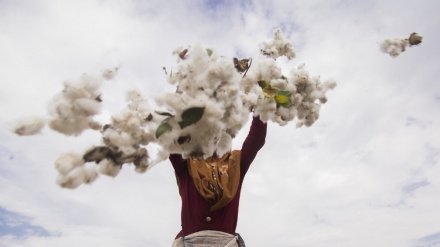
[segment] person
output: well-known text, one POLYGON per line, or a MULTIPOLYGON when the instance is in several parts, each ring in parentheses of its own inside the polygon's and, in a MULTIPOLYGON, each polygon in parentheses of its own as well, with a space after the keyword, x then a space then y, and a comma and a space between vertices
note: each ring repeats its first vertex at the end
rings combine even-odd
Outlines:
POLYGON ((182 203, 181 214, 181 223, 182 229, 176 236, 172 246, 174 247, 191 246, 235 246, 244 247, 244 242, 238 233, 236 233, 240 195, 243 180, 251 164, 259 151, 264 146, 267 129, 267 123, 263 123, 259 118, 254 116, 252 122, 248 135, 242 145, 241 150, 233 150, 220 157, 215 154, 211 157, 205 159, 193 157, 184 160, 180 154, 171 154, 169 158, 174 168, 177 182, 182 203))

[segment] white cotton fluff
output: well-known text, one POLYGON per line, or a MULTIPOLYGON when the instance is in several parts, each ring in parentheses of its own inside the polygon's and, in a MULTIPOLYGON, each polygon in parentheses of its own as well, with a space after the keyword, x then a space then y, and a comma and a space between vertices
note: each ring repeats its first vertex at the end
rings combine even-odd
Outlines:
POLYGON ((169 158, 170 153, 168 153, 165 149, 161 148, 160 148, 157 153, 155 159, 154 159, 150 162, 149 169, 150 169, 157 164, 169 158))
POLYGON ((146 157, 142 158, 139 162, 137 162, 135 169, 136 172, 141 173, 145 173, 150 167, 150 163, 148 159, 148 157, 146 157))
POLYGON ((282 33, 280 29, 275 29, 274 34, 273 40, 265 42, 262 45, 261 51, 265 56, 276 59, 277 58, 281 56, 286 56, 289 60, 294 58, 295 56, 295 52, 293 48, 292 43, 284 38, 282 33))
POLYGON ((397 39, 387 39, 381 42, 380 47, 381 51, 388 54, 393 57, 396 57, 403 52, 404 52, 409 45, 409 44, 408 40, 404 39, 400 39, 396 38, 397 39))
POLYGON ((112 177, 116 177, 119 173, 121 170, 121 166, 119 165, 117 165, 112 161, 108 159, 104 159, 100 162, 99 163, 98 168, 98 172, 101 174, 112 177))
MULTIPOLYGON (((155 107, 150 107, 147 99, 138 91, 129 91, 126 96, 127 105, 121 112, 112 115, 109 123, 103 125, 93 119, 96 115, 100 114, 102 106, 100 88, 104 80, 113 78, 118 68, 107 70, 98 76, 85 74, 78 79, 65 82, 63 91, 53 97, 49 105, 49 127, 65 135, 79 135, 88 129, 99 130, 102 135, 102 144, 88 151, 91 157, 86 159, 99 164, 84 163, 83 156, 76 154, 66 154, 57 159, 55 164, 59 174, 57 182, 61 187, 76 188, 82 184, 92 183, 101 174, 114 177, 118 175, 124 164, 134 164, 136 172, 144 173, 158 163, 168 158, 170 153, 180 153, 184 158, 195 155, 207 158, 216 153, 220 156, 231 149, 233 139, 248 121, 251 112, 265 122, 274 122, 284 126, 293 121, 298 127, 313 125, 319 117, 320 106, 328 101, 326 92, 337 85, 334 81, 321 82, 321 78, 310 76, 303 65, 293 70, 290 74, 284 74, 277 58, 281 56, 292 59, 296 56, 292 43, 283 37, 281 30, 276 29, 272 40, 263 43, 261 47, 261 56, 251 59, 251 67, 242 69, 243 64, 234 64, 241 59, 220 56, 218 52, 198 44, 185 48, 177 48, 174 53, 178 57, 176 66, 166 73, 168 82, 178 87, 174 93, 164 93, 154 96, 155 107), (200 113, 202 108, 203 112, 196 121, 193 116, 186 119, 189 123, 186 127, 183 114, 189 110, 200 113), (159 146, 155 158, 151 159, 147 150, 151 143, 159 146)), ((25 135, 39 132, 44 125, 37 121, 30 121, 29 126, 16 129, 17 134, 25 135)))
POLYGON ((72 105, 73 111, 75 111, 82 115, 86 116, 86 117, 95 115, 99 113, 100 111, 101 106, 100 102, 94 99, 84 98, 81 98, 73 100, 72 105))
POLYGON ((173 72, 170 81, 178 84, 179 93, 162 95, 161 97, 156 97, 156 103, 161 107, 168 110, 174 117, 162 117, 163 120, 171 126, 172 130, 161 135, 157 141, 168 153, 180 153, 184 156, 198 154, 207 157, 212 156, 221 141, 223 147, 230 147, 226 142, 230 142, 246 122, 251 108, 246 106, 240 93, 241 89, 240 81, 242 77, 234 67, 233 60, 217 56, 215 51, 211 55, 200 44, 189 47, 184 59, 179 60, 178 67, 173 72), (201 119, 196 123, 183 129, 179 125, 183 111, 194 107, 203 107, 204 111, 201 119), (224 139, 224 134, 232 136, 224 139))
POLYGON ((115 67, 111 69, 105 69, 102 73, 103 78, 107 80, 109 80, 113 79, 116 75, 119 69, 119 67, 115 67))
POLYGON ((130 133, 124 132, 123 131, 111 128, 107 128, 103 133, 102 135, 107 144, 112 146, 121 148, 124 147, 128 147, 133 146, 136 142, 136 140, 132 137, 130 133))
POLYGON ((230 151, 231 151, 232 145, 232 137, 230 134, 223 132, 220 137, 220 139, 217 145, 216 144, 216 149, 215 151, 219 157, 223 156, 226 153, 230 151))
POLYGON ((46 119, 43 117, 27 117, 29 118, 24 118, 16 122, 14 128, 13 127, 14 131, 17 135, 25 136, 38 134, 43 129, 46 124, 46 119))
POLYGON ((71 174, 63 175, 59 174, 56 179, 56 182, 60 187, 65 188, 74 189, 78 187, 82 184, 84 183, 84 177, 80 174, 82 174, 82 169, 80 168, 76 168, 71 174))
POLYGON ((66 153, 62 155, 55 161, 55 166, 58 172, 62 175, 66 175, 74 169, 83 165, 84 165, 84 161, 82 155, 74 153, 66 153))
POLYGON ((51 119, 49 122, 49 126, 54 130, 67 135, 78 135, 87 129, 98 129, 100 126, 93 120, 93 116, 99 114, 101 109, 101 101, 99 89, 104 79, 103 75, 96 76, 84 74, 77 81, 72 81, 72 80, 64 82, 64 87, 63 91, 53 97, 53 98, 49 105, 49 112, 51 119))
POLYGON ((59 175, 56 181, 61 187, 66 188, 73 189, 78 187, 82 184, 89 184, 91 183, 97 178, 98 174, 94 165, 86 165, 88 164, 76 167, 68 173, 66 175, 60 174, 59 175))
POLYGON ((263 122, 267 122, 271 121, 276 122, 275 113, 277 108, 275 100, 273 99, 267 98, 269 99, 259 99, 257 103, 254 107, 254 114, 258 116, 263 122))

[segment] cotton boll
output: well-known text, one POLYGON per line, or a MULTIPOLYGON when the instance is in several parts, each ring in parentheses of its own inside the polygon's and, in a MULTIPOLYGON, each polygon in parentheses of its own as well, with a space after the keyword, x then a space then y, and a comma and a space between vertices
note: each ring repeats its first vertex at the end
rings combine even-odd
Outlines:
POLYGON ((274 115, 271 120, 276 123, 277 123, 281 126, 283 126, 287 124, 288 122, 283 119, 281 115, 277 114, 274 114, 274 115))
POLYGON ((187 146, 189 145, 180 145, 176 142, 180 136, 187 136, 188 134, 182 131, 183 132, 175 131, 169 131, 171 132, 166 132, 159 137, 156 141, 163 149, 170 153, 186 153, 191 152, 190 147, 187 146))
POLYGON ((265 56, 276 59, 281 56, 286 56, 289 60, 294 58, 295 56, 295 52, 291 43, 291 42, 285 39, 284 38, 280 29, 275 29, 274 34, 273 40, 266 42, 265 41, 262 45, 261 51, 265 56))
POLYGON ((320 107, 318 104, 307 102, 298 108, 298 117, 301 121, 300 122, 307 127, 310 127, 319 117, 319 113, 320 107))
POLYGON ((317 120, 318 116, 317 114, 312 114, 308 116, 304 119, 304 125, 307 127, 309 127, 317 120))
POLYGON ((78 135, 82 133, 85 130, 90 128, 89 119, 83 118, 69 119, 65 118, 59 119, 61 118, 54 118, 56 119, 51 119, 49 122, 49 127, 54 130, 63 134, 68 135, 78 135))
POLYGON ((95 167, 93 166, 89 166, 83 165, 85 166, 79 166, 75 168, 67 174, 65 175, 61 174, 57 177, 57 181, 56 181, 61 187, 73 189, 78 187, 82 184, 84 183, 88 184, 91 183, 97 178, 98 174, 95 167))
POLYGON ((140 92, 136 90, 131 90, 126 93, 126 101, 130 101, 135 102, 143 101, 144 99, 141 92, 140 92))
POLYGON ((139 173, 145 173, 148 169, 150 165, 147 157, 143 157, 140 159, 136 161, 138 162, 135 162, 135 171, 139 173))
POLYGON ((334 89, 337 85, 336 81, 331 80, 329 81, 328 81, 324 83, 325 89, 334 89))
POLYGON ((220 102, 221 102, 225 105, 230 105, 237 100, 238 92, 239 89, 237 87, 231 86, 220 86, 215 92, 215 99, 220 102))
POLYGON ((213 122, 206 120, 202 120, 195 125, 189 126, 182 131, 175 138, 173 144, 168 144, 167 149, 170 153, 181 153, 185 157, 195 154, 202 155, 207 158, 213 154, 220 139, 221 133, 224 128, 224 124, 218 121, 213 122), (179 144, 177 141, 180 136, 188 136, 190 137, 189 141, 179 144))
POLYGON ((84 165, 84 161, 82 155, 81 155, 74 153, 68 153, 61 155, 55 162, 55 166, 58 172, 63 175, 66 175, 71 171, 77 167, 84 165))
POLYGON ((115 177, 118 175, 121 170, 121 166, 119 165, 117 165, 112 161, 108 159, 104 159, 100 162, 99 163, 98 168, 98 172, 101 174, 108 176, 115 177))
POLYGON ((157 152, 156 157, 156 158, 150 162, 150 168, 151 168, 157 164, 169 158, 170 153, 165 150, 165 149, 162 148, 157 152))
POLYGON ((88 92, 92 95, 94 95, 98 90, 101 86, 104 80, 103 79, 102 75, 98 76, 86 74, 85 74, 81 76, 78 82, 78 85, 82 88, 88 92))
POLYGON ((51 109, 55 109, 55 111, 51 111, 52 114, 51 115, 56 118, 65 119, 75 118, 75 114, 72 108, 71 102, 67 101, 63 99, 58 100, 60 101, 53 102, 53 108, 51 109))
POLYGON ((257 104, 257 105, 254 106, 254 113, 259 116, 259 117, 263 122, 267 122, 272 119, 276 110, 276 103, 274 99, 268 98, 270 99, 260 99, 257 104))
POLYGON ((254 84, 250 90, 246 93, 242 91, 241 90, 240 95, 245 107, 250 110, 251 109, 253 109, 256 104, 257 106, 259 99, 265 98, 264 97, 263 92, 261 87, 256 84, 254 84))
POLYGON ((276 88, 280 89, 284 89, 283 90, 287 88, 287 80, 283 79, 273 79, 270 81, 270 85, 271 85, 276 88))
POLYGON ((88 128, 97 129, 101 126, 93 120, 92 117, 100 112, 100 102, 99 93, 97 92, 104 78, 90 75, 82 75, 78 81, 68 81, 64 82, 64 90, 53 98, 49 105, 49 113, 52 117, 48 125, 54 130, 67 135, 78 135, 88 128))
MULTIPOLYGON (((166 76, 170 83, 179 85, 175 93, 165 93, 155 97, 156 107, 152 109, 140 91, 129 91, 126 97, 127 105, 122 111, 111 116, 111 122, 103 126, 92 118, 101 111, 101 98, 100 87, 105 79, 111 79, 118 69, 108 70, 98 75, 85 74, 78 79, 64 82, 64 90, 54 97, 49 106, 50 117, 49 128, 67 135, 78 135, 87 129, 101 130, 103 145, 97 147, 101 156, 92 158, 68 155, 56 161, 56 166, 60 173, 57 181, 62 187, 75 188, 84 183, 90 183, 96 179, 99 173, 116 177, 124 163, 133 163, 137 172, 143 173, 159 162, 164 160, 172 153, 180 153, 184 157, 194 156, 211 157, 216 151, 220 156, 231 149, 232 140, 247 122, 251 111, 264 122, 273 121, 283 126, 297 117, 297 126, 311 126, 319 117, 319 106, 327 101, 326 91, 335 87, 337 83, 331 82, 321 83, 319 77, 311 77, 302 65, 291 73, 290 80, 285 77, 276 59, 280 56, 286 56, 288 60, 294 58, 295 53, 290 42, 283 37, 280 30, 275 30, 273 40, 263 43, 262 55, 254 59, 246 74, 238 72, 232 58, 224 57, 198 44, 187 48, 179 48, 174 52, 178 57, 177 65, 166 76), (186 117, 181 114, 192 108, 204 109, 200 119, 195 115, 188 126, 182 124, 186 117), (146 147, 151 142, 161 146, 154 160, 150 160, 146 147), (289 94, 286 90, 291 93, 290 103, 286 98, 289 94), (265 87, 262 81, 271 86, 265 87), (157 131, 159 127, 165 132, 157 131), (98 166, 90 163, 97 162, 98 166)), ((39 132, 35 126, 35 130, 24 130, 20 132, 27 133, 39 132)))
POLYGON ((232 60, 225 58, 219 58, 218 60, 212 61, 211 61, 207 76, 208 81, 210 81, 217 80, 221 82, 230 80, 235 76, 236 76, 240 77, 239 73, 234 69, 234 65, 232 60))
POLYGON ((255 78, 252 84, 254 84, 258 81, 263 80, 269 82, 273 79, 278 79, 282 77, 281 69, 275 60, 267 58, 262 58, 262 59, 254 61, 252 66, 253 70, 249 70, 248 74, 250 74, 250 76, 254 76, 255 78))
POLYGON ((84 177, 80 176, 73 177, 71 176, 66 176, 59 174, 56 179, 56 183, 63 188, 74 189, 78 187, 82 184, 84 183, 84 177))
POLYGON ((386 39, 380 44, 380 48, 382 52, 386 53, 393 57, 397 57, 398 55, 406 50, 406 48, 409 44, 408 40, 402 39, 386 39))
POLYGON ((57 177, 56 181, 61 187, 65 188, 74 189, 78 187, 86 181, 86 177, 82 166, 75 168, 67 174, 65 175, 61 174, 57 177))
POLYGON ((112 115, 111 118, 112 125, 121 125, 125 120, 126 119, 132 116, 132 111, 130 109, 126 108, 120 112, 112 115))
POLYGON ((115 67, 111 69, 107 69, 102 72, 102 77, 107 80, 109 80, 113 79, 116 75, 120 67, 115 67))
POLYGON ((102 129, 103 125, 101 123, 91 120, 89 120, 88 123, 90 129, 99 131, 100 130, 102 129))
POLYGON ((85 179, 84 178, 84 183, 89 184, 95 181, 98 176, 98 174, 96 166, 92 164, 85 164, 83 167, 83 172, 85 179))
POLYGON ((324 92, 322 91, 315 90, 311 90, 311 91, 308 95, 311 101, 315 101, 316 100, 324 97, 324 92))
POLYGON ((25 118, 15 123, 14 132, 18 135, 25 136, 38 134, 43 129, 46 124, 46 119, 42 117, 28 117, 30 118, 25 118))
POLYGON ((209 65, 209 57, 206 50, 200 45, 194 45, 188 49, 188 58, 180 62, 178 70, 181 74, 185 75, 180 78, 179 85, 179 90, 190 94, 194 93, 200 89, 200 88, 204 88, 205 81, 200 79, 200 76, 204 74, 206 75, 209 65))
POLYGON ((88 96, 88 93, 82 88, 76 87, 78 86, 72 86, 73 82, 69 81, 65 81, 67 82, 64 82, 64 88, 63 90, 61 95, 67 99, 73 100, 76 99, 86 97, 88 96))
POLYGON ((75 113, 84 116, 92 116, 97 114, 100 112, 101 104, 97 100, 85 98, 80 98, 73 101, 72 109, 73 109, 75 113))
POLYGON ((279 107, 277 110, 277 112, 281 118, 282 122, 283 120, 284 124, 286 124, 294 119, 296 115, 296 108, 292 107, 287 108, 285 107, 279 107))
POLYGON ((134 132, 140 128, 141 128, 141 122, 139 118, 135 117, 131 117, 127 119, 126 124, 127 128, 133 132, 134 132))
POLYGON ((206 49, 201 46, 203 45, 199 44, 195 44, 188 49, 190 69, 193 69, 193 71, 197 71, 202 72, 206 71, 209 65, 209 56, 206 49))
MULTIPOLYGON (((199 96, 187 104, 184 109, 189 109, 195 107, 205 107, 204 112, 202 118, 202 119, 206 119, 214 121, 219 120, 223 116, 225 108, 224 107, 224 102, 220 101, 216 101, 204 95, 199 95, 199 96)), ((178 116, 182 115, 179 112, 178 116)), ((179 116, 179 120, 180 122, 180 118, 179 116)))
POLYGON ((143 148, 139 149, 137 149, 134 155, 134 158, 133 163, 136 167, 136 172, 142 173, 146 172, 149 168, 150 167, 150 163, 148 159, 148 153, 147 149, 143 148))
POLYGON ((134 141, 130 134, 125 132, 121 132, 117 130, 111 128, 107 128, 103 133, 103 138, 110 144, 117 147, 126 147, 134 145, 134 141))
POLYGON ((169 112, 174 115, 175 115, 175 110, 173 109, 181 109, 186 106, 187 102, 191 100, 191 97, 187 97, 189 96, 185 94, 170 93, 166 93, 159 96, 154 97, 154 99, 156 103, 159 107, 161 107, 171 110, 167 112, 169 112))
POLYGON ((216 151, 217 155, 221 157, 222 156, 227 152, 231 150, 232 146, 232 138, 230 134, 223 132, 217 145, 216 151))
POLYGON ((304 98, 301 94, 297 93, 295 93, 294 95, 293 93, 292 100, 292 107, 293 105, 296 109, 299 105, 301 105, 302 102, 304 98))
POLYGON ((141 94, 137 91, 130 91, 127 95, 127 99, 129 102, 126 108, 122 110, 119 114, 114 115, 112 118, 112 122, 109 126, 111 130, 103 131, 104 141, 114 146, 126 146, 143 144, 144 145, 148 144, 153 138, 152 134, 147 132, 144 130, 150 128, 146 125, 151 125, 153 120, 156 121, 153 116, 150 107, 141 94))

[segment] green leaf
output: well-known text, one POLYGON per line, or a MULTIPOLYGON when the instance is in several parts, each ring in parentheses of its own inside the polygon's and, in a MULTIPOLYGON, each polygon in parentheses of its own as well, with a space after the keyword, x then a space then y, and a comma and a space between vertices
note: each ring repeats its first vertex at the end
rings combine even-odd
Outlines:
POLYGON ((270 86, 267 87, 263 89, 263 93, 266 98, 274 98, 276 96, 277 90, 273 88, 270 86))
POLYGON ((173 72, 171 69, 170 74, 170 78, 172 78, 173 72))
POLYGON ((211 56, 213 52, 213 50, 211 49, 206 49, 208 56, 211 56))
POLYGON ((278 90, 274 98, 278 105, 285 107, 289 107, 291 104, 291 92, 286 90, 278 90))
POLYGON ((158 138, 163 134, 166 132, 170 131, 172 130, 172 126, 168 123, 164 122, 165 123, 161 123, 156 130, 156 134, 155 132, 156 138, 158 138))
POLYGON ((188 126, 196 123, 202 118, 205 108, 203 107, 194 107, 186 110, 181 114, 182 121, 178 122, 182 130, 183 129, 188 126))
POLYGON ((163 116, 174 117, 174 115, 168 112, 156 111, 154 112, 157 114, 163 116))

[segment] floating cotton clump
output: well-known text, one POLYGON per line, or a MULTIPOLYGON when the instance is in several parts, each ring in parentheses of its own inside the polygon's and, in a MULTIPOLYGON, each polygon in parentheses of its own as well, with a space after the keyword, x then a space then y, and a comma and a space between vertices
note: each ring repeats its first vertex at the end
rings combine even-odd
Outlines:
POLYGON ((382 42, 380 47, 382 52, 386 53, 393 57, 397 57, 400 54, 405 51, 409 43, 407 40, 403 39, 387 39, 382 42))
POLYGON ((23 119, 15 123, 14 132, 19 135, 23 136, 39 134, 46 124, 46 119, 42 117, 28 117, 30 118, 23 119))
POLYGON ((55 162, 56 169, 58 170, 59 174, 57 178, 57 182, 61 187, 73 189, 79 186, 84 183, 90 183, 94 181, 98 175, 95 167, 91 166, 85 166, 84 160, 83 160, 81 155, 76 154, 72 153, 68 153, 59 157, 55 162))
POLYGON ((419 45, 422 41, 422 36, 414 32, 408 37, 410 38, 402 39, 397 38, 393 39, 387 39, 382 42, 381 41, 380 47, 381 51, 388 54, 393 57, 396 57, 406 50, 407 47, 410 47, 415 45, 419 45))
POLYGON ((267 56, 275 59, 281 56, 286 56, 289 60, 294 58, 295 56, 295 52, 293 48, 292 43, 288 40, 284 39, 284 38, 280 29, 276 29, 274 33, 274 39, 268 42, 264 42, 261 51, 263 54, 267 56))
POLYGON ((61 187, 65 188, 74 189, 78 187, 83 184, 88 184, 93 182, 98 176, 98 174, 96 170, 96 167, 89 165, 83 165, 85 166, 80 166, 75 168, 67 174, 65 175, 59 174, 56 181, 61 187))
MULTIPOLYGON (((65 82, 63 91, 54 97, 50 105, 50 117, 49 126, 54 130, 66 135, 80 135, 86 129, 99 130, 102 136, 101 143, 86 150, 83 155, 73 154, 66 154, 57 159, 55 164, 59 174, 57 182, 61 187, 72 188, 92 182, 101 174, 114 177, 119 174, 124 164, 133 164, 137 172, 143 173, 156 164, 168 158, 170 153, 180 153, 183 157, 198 156, 206 158, 216 154, 221 156, 231 149, 233 139, 247 122, 251 112, 265 122, 271 121, 283 125, 295 121, 297 127, 313 125, 319 117, 320 105, 327 102, 326 92, 337 85, 333 81, 321 82, 320 77, 311 77, 302 65, 294 69, 286 77, 276 59, 283 55, 290 60, 296 56, 292 43, 283 37, 281 30, 277 29, 274 33, 273 39, 263 43, 261 47, 261 55, 257 58, 231 58, 220 56, 216 50, 198 44, 185 48, 179 47, 173 53, 177 58, 177 66, 169 71, 164 68, 169 83, 176 86, 175 92, 159 94, 154 97, 155 106, 151 107, 140 91, 131 91, 127 93, 127 106, 120 112, 112 115, 109 123, 103 124, 95 121, 94 116, 100 114, 102 97, 100 87, 104 80, 114 78, 117 69, 107 70, 100 76, 83 75, 79 80, 65 82), (151 157, 149 151, 150 144, 157 145, 156 153, 151 157)), ((32 127, 21 128, 17 134, 36 133, 43 127, 38 124, 27 124, 32 127)))
POLYGON ((113 76, 117 69, 113 70, 107 70, 103 73, 99 75, 90 75, 86 74, 81 76, 77 81, 68 81, 64 82, 64 87, 63 91, 56 95, 53 98, 49 105, 49 113, 52 117, 49 121, 49 126, 54 130, 67 135, 80 135, 84 130, 89 129, 99 130, 102 126, 92 119, 94 116, 100 113, 102 99, 99 90, 101 85, 105 79, 111 79, 113 76))
POLYGON ((162 126, 168 126, 169 130, 158 137, 158 143, 171 153, 180 153, 184 156, 199 155, 206 157, 212 156, 217 151, 219 155, 227 151, 226 148, 216 149, 218 143, 222 142, 224 147, 226 135, 231 135, 235 136, 245 123, 250 109, 243 109, 243 103, 239 96, 241 76, 234 68, 233 60, 218 56, 216 52, 210 49, 206 49, 199 45, 195 45, 183 50, 185 54, 183 57, 179 47, 174 54, 179 54, 178 67, 169 78, 169 82, 177 85, 177 93, 156 97, 156 103, 165 109, 170 109, 169 115, 164 118, 162 126), (204 109, 201 118, 193 125, 184 127, 178 123, 185 122, 181 115, 189 109, 204 109))

